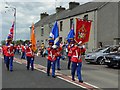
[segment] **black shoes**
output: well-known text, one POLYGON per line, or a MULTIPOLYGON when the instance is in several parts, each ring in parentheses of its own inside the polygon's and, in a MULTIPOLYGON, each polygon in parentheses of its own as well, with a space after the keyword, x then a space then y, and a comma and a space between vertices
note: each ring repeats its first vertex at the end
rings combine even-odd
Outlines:
POLYGON ((51 76, 54 78, 56 78, 56 76, 51 76))
POLYGON ((47 74, 47 76, 50 76, 50 74, 47 74))
POLYGON ((81 83, 83 83, 83 81, 81 80, 78 81, 81 83))
POLYGON ((75 79, 72 79, 72 81, 75 81, 75 79))
POLYGON ((70 68, 67 69, 70 70, 70 68))
POLYGON ((61 70, 59 67, 57 70, 61 70))

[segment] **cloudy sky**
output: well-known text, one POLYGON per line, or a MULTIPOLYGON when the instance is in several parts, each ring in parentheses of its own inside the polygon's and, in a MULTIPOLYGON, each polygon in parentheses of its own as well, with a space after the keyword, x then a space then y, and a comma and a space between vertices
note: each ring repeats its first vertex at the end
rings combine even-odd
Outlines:
POLYGON ((40 20, 40 13, 47 12, 49 14, 55 13, 55 7, 60 6, 60 5, 66 8, 68 8, 68 3, 71 1, 76 1, 81 3, 82 4, 93 0, 64 0, 64 3, 63 0, 38 0, 42 2, 38 2, 37 0, 26 0, 25 2, 21 2, 24 0, 22 0, 18 2, 16 1, 18 0, 0 0, 0 29, 2 33, 0 33, 2 37, 0 37, 0 39, 2 38, 3 40, 6 39, 7 36, 9 32, 10 27, 11 29, 12 22, 14 19, 14 15, 13 17, 14 12, 15 11, 10 8, 4 8, 7 7, 15 7, 17 11, 16 14, 16 18, 17 16, 16 21, 17 21, 16 24, 16 38, 19 39, 26 40, 24 39, 29 39, 30 35, 30 30, 29 28, 33 21, 34 23, 40 20), (82 1, 84 2, 81 2, 82 1))

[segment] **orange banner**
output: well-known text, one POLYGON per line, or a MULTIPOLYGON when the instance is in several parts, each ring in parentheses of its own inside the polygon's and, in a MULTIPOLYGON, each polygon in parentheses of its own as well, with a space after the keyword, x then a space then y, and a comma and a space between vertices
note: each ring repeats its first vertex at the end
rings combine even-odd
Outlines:
POLYGON ((34 24, 32 24, 32 27, 31 38, 32 50, 35 52, 37 49, 36 44, 36 40, 34 30, 34 24))

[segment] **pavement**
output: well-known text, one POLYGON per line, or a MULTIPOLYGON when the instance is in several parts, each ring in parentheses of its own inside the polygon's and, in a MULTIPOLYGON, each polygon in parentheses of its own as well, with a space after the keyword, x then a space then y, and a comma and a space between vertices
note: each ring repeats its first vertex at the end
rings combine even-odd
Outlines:
POLYGON ((83 60, 82 74, 84 82, 83 84, 79 83, 78 84, 77 78, 76 76, 76 81, 74 82, 71 81, 71 71, 69 70, 67 70, 67 59, 65 60, 61 60, 61 71, 56 71, 57 77, 58 78, 54 78, 46 76, 46 66, 47 62, 46 58, 42 57, 39 56, 35 58, 35 68, 36 70, 32 72, 33 71, 27 71, 25 66, 26 60, 24 60, 22 61, 23 63, 21 65, 21 61, 19 58, 21 56, 16 56, 16 60, 14 60, 18 63, 14 63, 14 71, 11 73, 5 70, 4 63, 2 67, 3 77, 3 81, 2 79, 3 84, 3 88, 79 88, 82 90, 83 88, 92 90, 96 90, 96 88, 101 89, 105 89, 118 90, 118 86, 119 86, 118 82, 118 78, 119 74, 118 75, 119 69, 114 68, 116 69, 107 68, 107 66, 103 65, 102 66, 100 65, 88 64, 84 61, 83 60), (16 83, 16 85, 12 84, 14 83, 16 83), (12 83, 11 82, 12 80, 12 83))

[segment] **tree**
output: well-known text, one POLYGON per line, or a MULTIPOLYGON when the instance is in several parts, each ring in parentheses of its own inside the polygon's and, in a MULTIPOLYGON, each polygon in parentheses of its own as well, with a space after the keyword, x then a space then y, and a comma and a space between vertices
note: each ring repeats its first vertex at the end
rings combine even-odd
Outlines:
POLYGON ((1 45, 5 45, 6 41, 4 40, 2 40, 1 43, 1 45))

